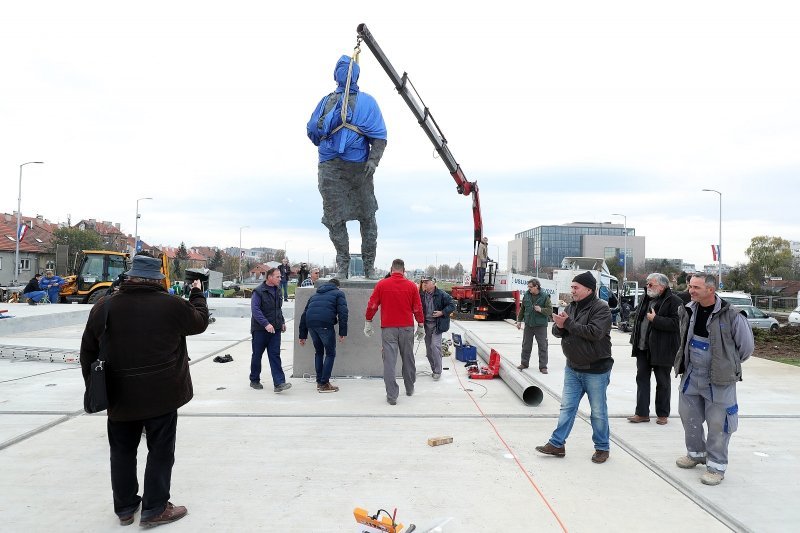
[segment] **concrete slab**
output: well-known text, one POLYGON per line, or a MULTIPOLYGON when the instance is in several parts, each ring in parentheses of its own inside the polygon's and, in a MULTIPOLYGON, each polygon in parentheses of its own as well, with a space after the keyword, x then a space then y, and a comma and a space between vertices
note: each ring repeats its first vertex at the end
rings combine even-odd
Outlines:
MULTIPOLYGON (((249 389, 249 318, 220 317, 208 333, 190 338, 195 399, 181 410, 172 491, 174 502, 189 506, 190 516, 170 526, 170 531, 354 531, 353 508, 398 508, 398 518, 424 531, 444 522, 442 531, 723 531, 794 531, 800 520, 796 479, 800 478, 800 460, 794 450, 800 431, 796 409, 800 399, 797 368, 761 360, 747 361, 739 395, 743 419, 731 442, 731 465, 723 485, 709 488, 698 483, 701 470, 680 470, 673 461, 684 452, 682 427, 676 413, 666 426, 627 423, 624 418, 633 412, 635 361, 630 357, 626 334, 612 332, 616 362, 609 391, 613 445, 609 462, 594 466, 587 405, 573 428, 564 459, 541 456, 533 448, 548 439, 558 415, 564 361, 557 339, 551 339, 550 375, 527 370, 546 393, 540 407, 525 406, 501 381, 469 381, 462 364, 450 359, 441 381, 431 381, 423 354, 417 357, 419 373, 414 397, 401 396, 397 406, 387 405, 381 379, 340 379, 341 393, 318 394, 311 379, 291 378, 294 388, 280 394, 249 389), (427 437, 452 435, 453 444, 429 448, 427 437), (235 361, 223 364, 212 362, 214 353, 230 353, 235 361)), ((81 414, 82 384, 76 365, 0 360, 0 524, 7 531, 118 531, 111 507, 105 416, 81 414)), ((457 322, 511 359, 518 357, 521 333, 507 323, 457 322)), ((65 344, 79 338, 81 326, 10 339, 61 339, 65 344)), ((292 334, 283 336, 283 366, 292 370, 292 334)), ((145 443, 140 446, 140 469, 144 469, 145 443)))

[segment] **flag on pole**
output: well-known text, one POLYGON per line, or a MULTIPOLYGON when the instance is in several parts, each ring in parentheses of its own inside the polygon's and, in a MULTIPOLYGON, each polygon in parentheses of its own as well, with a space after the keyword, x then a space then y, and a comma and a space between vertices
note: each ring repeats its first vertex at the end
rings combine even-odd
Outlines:
POLYGON ((21 224, 18 229, 17 237, 17 241, 22 243, 22 241, 29 230, 29 226, 25 224, 21 224))
POLYGON ((713 261, 717 261, 721 260, 720 257, 720 249, 719 245, 712 245, 711 244, 713 261))

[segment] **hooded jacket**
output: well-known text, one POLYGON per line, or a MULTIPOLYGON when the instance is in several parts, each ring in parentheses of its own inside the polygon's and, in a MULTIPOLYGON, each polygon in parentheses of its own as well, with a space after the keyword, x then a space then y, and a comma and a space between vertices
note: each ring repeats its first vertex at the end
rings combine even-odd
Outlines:
POLYGON ((106 379, 109 403, 108 416, 112 421, 141 420, 158 416, 174 411, 189 401, 193 395, 185 336, 203 333, 208 326, 208 309, 201 289, 192 289, 189 301, 168 294, 164 286, 125 282, 115 294, 103 297, 92 307, 81 342, 80 359, 84 380, 88 379, 91 363, 97 360, 102 346, 106 362, 106 379))
POLYGON ((310 297, 302 314, 299 325, 299 339, 306 339, 308 335, 308 330, 318 328, 331 328, 339 322, 339 337, 347 337, 348 313, 348 308, 345 294, 334 283, 325 283, 310 297))
POLYGON ((351 58, 343 54, 338 61, 334 70, 334 79, 337 84, 336 90, 319 101, 307 125, 307 134, 314 145, 318 147, 320 163, 337 158, 349 162, 366 162, 370 152, 369 139, 387 139, 387 133, 384 121, 377 103, 372 96, 359 90, 357 83, 360 72, 359 64, 354 62, 351 77, 347 115, 347 123, 358 129, 361 134, 348 128, 341 128, 334 132, 342 123, 341 114, 347 77, 351 58))
POLYGON ((583 300, 570 303, 565 310, 568 317, 564 323, 563 329, 554 324, 552 329, 553 335, 561 339, 562 350, 570 367, 576 370, 601 373, 610 370, 612 366, 610 331, 611 327, 611 312, 606 302, 592 295, 583 300))

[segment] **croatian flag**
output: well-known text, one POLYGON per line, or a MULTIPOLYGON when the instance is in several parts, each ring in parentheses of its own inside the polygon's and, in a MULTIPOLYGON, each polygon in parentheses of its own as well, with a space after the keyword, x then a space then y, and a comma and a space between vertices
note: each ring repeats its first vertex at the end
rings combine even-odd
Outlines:
POLYGON ((720 250, 719 245, 712 245, 711 244, 713 261, 719 261, 720 259, 720 250))
POLYGON ((18 242, 22 242, 30 227, 24 224, 21 224, 18 229, 17 240, 18 242))

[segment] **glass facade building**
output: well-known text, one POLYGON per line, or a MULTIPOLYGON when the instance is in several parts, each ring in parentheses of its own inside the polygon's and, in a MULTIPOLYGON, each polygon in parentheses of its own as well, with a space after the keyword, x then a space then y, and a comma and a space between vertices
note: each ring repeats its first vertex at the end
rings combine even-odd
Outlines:
MULTIPOLYGON (((538 268, 559 268, 564 257, 578 257, 583 256, 584 245, 583 240, 584 236, 624 237, 625 229, 623 225, 603 223, 582 223, 578 222, 562 225, 539 226, 516 234, 514 239, 526 239, 528 243, 525 267, 519 269, 525 271, 534 271, 538 268)), ((623 256, 622 247, 606 246, 602 249, 606 259, 623 256)), ((635 229, 627 228, 629 238, 635 236, 635 229)), ((628 252, 629 263, 633 260, 630 245, 628 252)))

